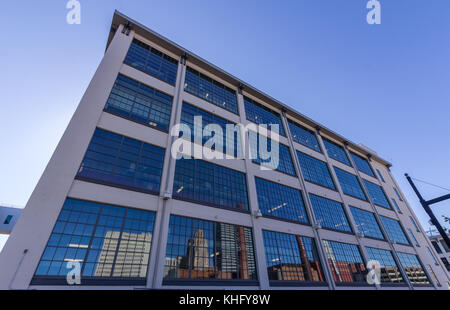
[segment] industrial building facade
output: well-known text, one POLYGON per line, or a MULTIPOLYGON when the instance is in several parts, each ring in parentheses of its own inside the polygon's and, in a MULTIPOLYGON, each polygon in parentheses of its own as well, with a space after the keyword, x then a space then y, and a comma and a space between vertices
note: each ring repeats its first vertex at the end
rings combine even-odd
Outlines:
POLYGON ((389 170, 390 164, 365 147, 355 144, 243 82, 120 13, 115 12, 105 55, 50 161, 0 256, 0 289, 98 288, 147 289, 231 288, 243 289, 447 289, 449 280, 441 262, 389 170), (276 170, 261 169, 264 159, 177 159, 170 155, 175 138, 169 133, 175 124, 185 124, 193 129, 195 116, 202 116, 203 124, 275 124, 279 126, 279 163, 276 170), (368 262, 373 260, 380 262, 381 284, 367 282, 368 262), (68 283, 68 275, 79 266, 81 284, 68 283))

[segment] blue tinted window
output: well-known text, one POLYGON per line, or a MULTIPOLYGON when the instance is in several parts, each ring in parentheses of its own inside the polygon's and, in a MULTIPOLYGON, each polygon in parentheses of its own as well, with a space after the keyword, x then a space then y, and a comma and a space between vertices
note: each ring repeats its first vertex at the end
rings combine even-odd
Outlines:
POLYGON ((179 159, 176 163, 173 191, 173 196, 178 199, 197 202, 217 207, 238 209, 243 210, 248 210, 247 189, 245 174, 240 172, 217 165, 211 163, 206 161, 194 159, 179 159))
POLYGON ((361 282, 366 283, 366 270, 365 265, 358 247, 357 245, 350 244, 331 241, 323 240, 323 244, 329 265, 335 282, 338 283, 344 283, 361 282))
POLYGON ((364 234, 364 236, 380 239, 384 239, 384 237, 379 226, 373 213, 353 207, 350 207, 351 212, 356 224, 358 231, 359 232, 364 234))
POLYGON ((270 139, 254 133, 249 133, 249 140, 250 148, 251 152, 256 158, 251 161, 257 164, 261 164, 265 166, 290 175, 296 176, 296 173, 293 164, 289 148, 283 144, 275 142, 270 139), (274 147, 278 147, 278 161, 274 161, 274 158, 270 158, 266 160, 261 159, 261 154, 259 150, 260 146, 260 141, 265 139, 267 147, 267 152, 271 152, 274 147), (276 167, 275 164, 279 164, 276 167), (256 140, 255 143, 252 141, 256 140))
POLYGON ((145 285, 153 230, 155 213, 151 212, 77 200, 67 199, 58 218, 35 273, 35 281, 42 276, 47 277, 44 281, 60 280, 60 284, 67 284, 66 277, 68 273, 73 267, 68 268, 67 262, 79 262, 81 266, 81 284, 87 284, 100 280, 106 284, 110 281, 126 281, 130 279, 138 280, 145 285))
POLYGON ((292 137, 293 140, 297 142, 318 152, 322 152, 321 151, 319 144, 315 135, 314 132, 311 131, 307 129, 302 126, 298 125, 293 122, 289 121, 288 123, 292 137))
POLYGON ((190 67, 187 67, 185 81, 184 89, 185 91, 201 98, 215 105, 237 114, 238 114, 238 110, 236 92, 232 89, 222 84, 195 70, 190 67))
POLYGON ((405 281, 402 276, 398 266, 393 257, 391 251, 367 247, 366 248, 369 260, 375 260, 380 263, 381 271, 381 282, 394 283, 401 283, 405 281))
POLYGON ((410 220, 417 232, 420 232, 420 230, 418 226, 412 216, 409 216, 410 220))
MULTIPOLYGON (((235 156, 242 156, 242 147, 240 133, 240 127, 237 127, 238 131, 237 129, 232 135, 228 135, 226 128, 228 124, 235 125, 234 123, 210 113, 193 106, 184 102, 183 103, 181 117, 181 123, 188 125, 191 131, 191 141, 194 141, 195 135, 194 121, 194 117, 202 116, 202 127, 196 129, 202 137, 202 144, 205 144, 212 136, 203 136, 203 130, 207 125, 211 124, 215 124, 219 125, 222 129, 223 138, 222 145, 223 152, 235 156), (234 151, 227 150, 227 143, 234 147, 234 151)), ((213 148, 217 150, 217 145, 213 148)), ((218 133, 214 133, 215 135, 218 133)))
POLYGON ((257 280, 256 263, 253 242, 253 236, 251 228, 172 215, 170 219, 165 261, 164 280, 186 279, 207 280, 257 280))
POLYGON ((341 203, 328 199, 311 194, 310 193, 310 198, 311 202, 314 212, 316 218, 318 222, 322 227, 346 232, 352 232, 346 215, 343 209, 343 205, 341 203))
POLYGON ((148 144, 142 142, 100 129, 96 129, 79 170, 77 176, 90 181, 98 181, 105 182, 112 185, 121 185, 135 189, 148 191, 152 193, 159 193, 161 176, 165 150, 162 148, 148 144))
POLYGON ((297 155, 299 160, 303 175, 304 179, 309 182, 317 184, 333 189, 335 189, 334 183, 332 179, 326 163, 320 160, 314 158, 303 153, 297 151, 297 155))
POLYGON ((382 174, 379 169, 376 169, 377 172, 379 176, 382 181, 382 182, 386 183, 384 178, 382 174))
POLYGON ((259 178, 255 178, 256 188, 258 199, 258 204, 259 208, 264 215, 290 220, 302 223, 309 223, 306 213, 301 193, 299 190, 259 178))
POLYGON ((368 161, 364 158, 354 153, 350 153, 355 164, 357 169, 362 172, 368 175, 375 177, 375 176, 372 170, 368 161))
POLYGON ((363 200, 367 200, 366 196, 356 176, 352 174, 338 168, 334 167, 336 174, 344 194, 358 198, 363 200))
POLYGON ((350 162, 344 149, 344 148, 324 138, 323 137, 323 141, 329 157, 334 159, 345 164, 349 166, 351 166, 350 162))
POLYGON ((403 200, 400 194, 396 188, 395 187, 393 188, 397 196, 400 201, 404 201, 403 200))
POLYGON ((391 205, 390 205, 386 196, 383 190, 380 186, 363 179, 364 184, 374 204, 385 208, 392 209, 391 205))
POLYGON ((127 117, 133 120, 167 132, 170 120, 173 98, 143 84, 137 82, 123 75, 119 75, 114 85, 104 110, 127 117))
POLYGON ((265 252, 267 268, 269 280, 296 281, 321 282, 325 281, 321 268, 318 254, 314 240, 311 238, 282 233, 263 230, 263 235, 265 252))
POLYGON ((5 220, 3 224, 7 225, 10 224, 11 221, 13 217, 12 215, 8 215, 5 220))
POLYGON ((410 236, 412 241, 413 241, 416 246, 420 246, 414 234, 411 229, 408 228, 408 232, 410 236))
POLYGON ((140 41, 134 39, 129 50, 124 62, 129 65, 160 79, 175 86, 178 66, 178 61, 140 41))
POLYGON ((400 261, 406 272, 409 279, 412 284, 430 284, 429 280, 425 272, 421 263, 416 255, 399 252, 397 252, 400 261))
POLYGON ((410 244, 399 222, 393 219, 388 218, 383 216, 380 216, 381 220, 385 228, 390 240, 399 243, 408 245, 410 244))
POLYGON ((391 198, 391 200, 393 204, 399 213, 403 213, 402 212, 397 203, 395 199, 393 198, 391 198))
POLYGON ((244 97, 245 111, 247 120, 248 120, 260 125, 267 125, 267 129, 271 129, 270 124, 278 125, 279 134, 285 136, 285 133, 281 118, 279 114, 260 104, 251 99, 244 97))

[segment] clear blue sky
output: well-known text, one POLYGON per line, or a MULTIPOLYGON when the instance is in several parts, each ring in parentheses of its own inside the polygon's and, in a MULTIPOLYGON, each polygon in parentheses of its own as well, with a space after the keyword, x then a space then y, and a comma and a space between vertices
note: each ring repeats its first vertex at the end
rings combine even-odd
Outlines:
MULTIPOLYGON (((393 163, 393 172, 423 225, 428 228, 428 219, 403 177, 404 172, 450 189, 450 146, 449 142, 450 124, 450 1, 400 0, 382 0, 382 25, 366 24, 366 0, 295 0, 290 1, 246 0, 209 1, 205 0, 132 0, 79 0, 82 6, 82 25, 67 25, 66 20, 66 0, 4 1, 0 11, 3 33, 0 37, 1 94, 0 135, 2 149, 0 153, 0 201, 11 204, 25 205, 96 69, 103 55, 114 8, 156 31, 355 142, 365 144, 393 163)), ((429 198, 446 192, 427 186, 420 187, 429 198)), ((450 214, 450 201, 434 207, 437 214, 450 214)))

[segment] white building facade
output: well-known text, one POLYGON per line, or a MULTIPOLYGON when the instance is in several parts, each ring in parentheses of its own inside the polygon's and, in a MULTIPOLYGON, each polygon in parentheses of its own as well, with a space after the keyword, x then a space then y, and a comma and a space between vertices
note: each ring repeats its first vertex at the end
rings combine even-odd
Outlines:
POLYGON ((447 289, 449 278, 441 261, 390 172, 391 164, 364 147, 353 143, 116 11, 104 57, 0 256, 0 289, 74 289, 79 288, 108 289, 212 289, 383 289, 447 289), (277 170, 263 170, 263 159, 176 159, 171 156, 171 148, 177 137, 170 136, 170 129, 179 122, 193 128, 192 117, 202 115, 204 124, 278 124, 280 131, 280 163, 277 170), (381 268, 381 283, 367 283, 368 261, 377 260, 381 268), (76 266, 80 267, 80 284, 69 285, 67 279, 76 266))

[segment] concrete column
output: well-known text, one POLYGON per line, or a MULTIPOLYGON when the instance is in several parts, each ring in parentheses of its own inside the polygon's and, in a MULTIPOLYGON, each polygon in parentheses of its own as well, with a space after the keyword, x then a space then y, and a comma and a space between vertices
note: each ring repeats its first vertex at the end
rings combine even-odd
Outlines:
POLYGON ((42 254, 73 182, 101 115, 105 104, 133 39, 134 32, 122 33, 123 26, 120 25, 86 91, 47 166, 27 204, 0 256, 0 289, 27 289, 36 269, 42 254))
MULTIPOLYGON (((349 205, 345 201, 345 197, 340 183, 333 166, 328 155, 326 148, 321 135, 320 134, 320 130, 318 127, 315 132, 316 139, 317 139, 325 157, 327 165, 339 194, 344 207, 344 211, 351 226, 354 233, 355 233, 358 245, 361 251, 361 253, 366 264, 369 260, 367 252, 364 246, 362 246, 358 232, 358 228, 351 212, 349 205)), ((381 287, 376 283, 376 289, 379 289, 381 287)))
POLYGON ((330 289, 334 290, 336 287, 328 261, 326 253, 323 246, 323 242, 318 228, 318 224, 315 216, 311 201, 309 196, 309 192, 307 192, 305 182, 294 144, 285 112, 283 111, 281 116, 284 128, 286 132, 286 136, 289 142, 289 147, 293 163, 303 192, 305 209, 313 227, 313 231, 318 251, 319 257, 326 280, 330 289))
POLYGON ((384 235, 388 244, 394 259, 396 262, 405 282, 412 291, 413 287, 407 276, 406 272, 401 263, 399 259, 396 251, 393 245, 381 220, 380 216, 376 207, 364 184, 363 180, 358 169, 357 168, 349 151, 347 144, 344 144, 344 150, 352 166, 356 172, 356 175, 367 198, 371 206, 375 216, 379 224, 380 228, 384 235))
MULTIPOLYGON (((255 180, 254 176, 250 168, 252 162, 248 155, 248 143, 245 143, 245 147, 243 151, 246 173, 247 189, 249 201, 249 207, 251 214, 252 222, 255 253, 257 272, 261 290, 266 290, 270 288, 265 257, 265 250, 262 229, 260 220, 253 215, 259 210, 258 203, 255 180)), ((238 108, 241 124, 246 124, 246 117, 244 101, 242 90, 239 89, 237 96, 238 104, 238 108)), ((249 140, 247 135, 242 143, 244 147, 244 141, 249 140)))
POLYGON ((151 266, 149 263, 149 269, 147 281, 147 287, 157 288, 161 288, 164 274, 164 268, 170 216, 172 208, 172 190, 173 188, 176 159, 172 157, 171 152, 172 145, 177 137, 171 136, 170 131, 175 125, 180 123, 184 89, 186 70, 186 57, 182 56, 179 62, 177 79, 175 91, 175 96, 172 107, 169 131, 162 175, 160 197, 157 216, 155 222, 155 226, 154 243, 152 246, 151 256, 152 260, 151 266))

